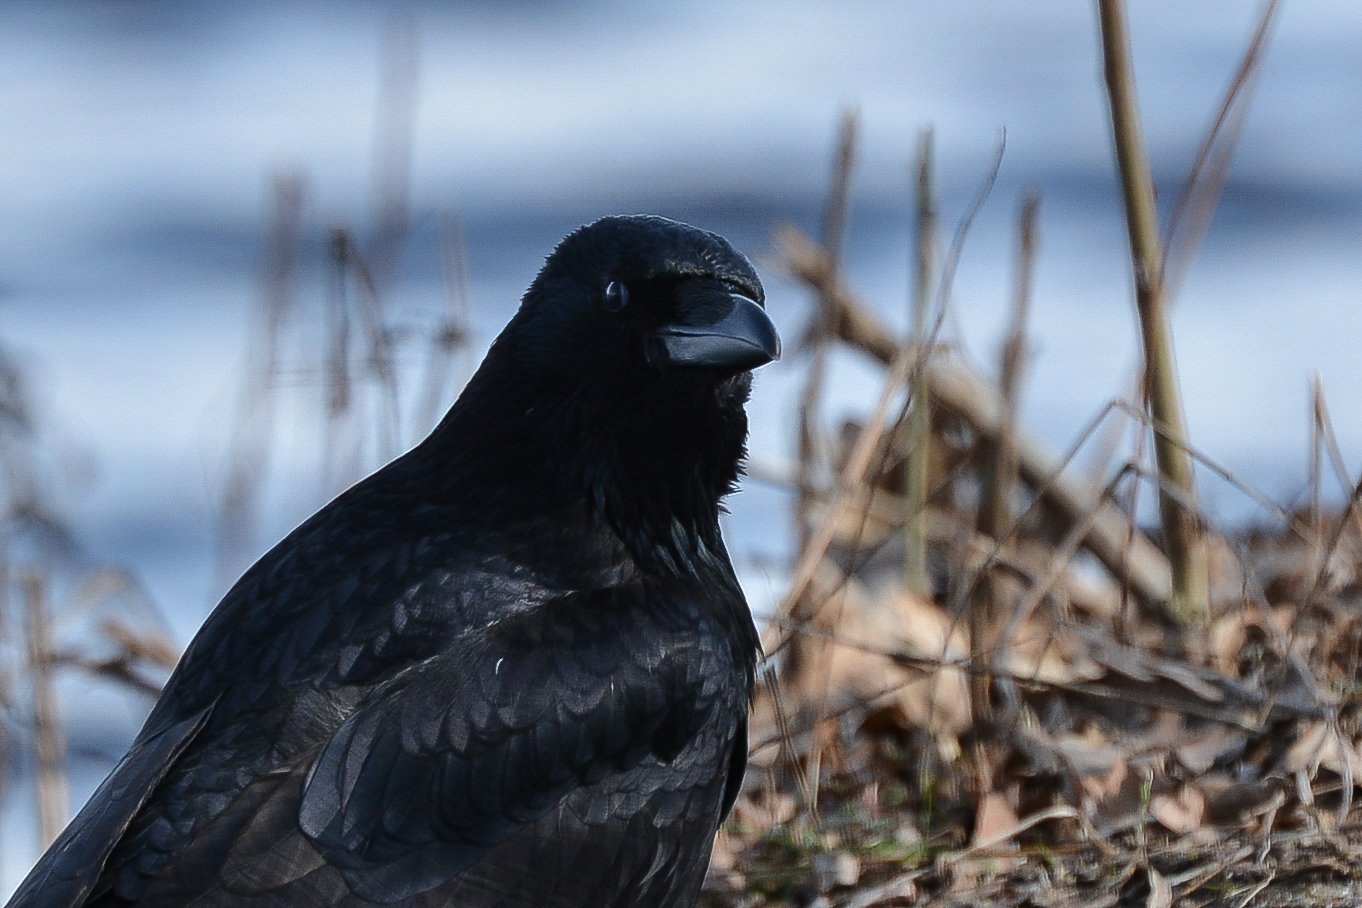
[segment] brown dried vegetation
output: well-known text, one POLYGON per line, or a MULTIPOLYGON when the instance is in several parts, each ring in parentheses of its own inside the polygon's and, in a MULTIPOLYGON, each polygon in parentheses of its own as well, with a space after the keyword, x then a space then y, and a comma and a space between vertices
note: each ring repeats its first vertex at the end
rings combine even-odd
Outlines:
MULTIPOLYGON (((929 136, 922 141, 914 334, 901 342, 847 282, 840 264, 855 159, 856 117, 845 117, 820 238, 784 226, 774 235, 779 265, 807 285, 816 309, 797 353, 808 360, 794 489, 799 548, 777 616, 764 630, 766 657, 752 718, 749 781, 717 844, 703 903, 712 907, 795 905, 854 908, 882 905, 1360 905, 1362 833, 1353 798, 1362 772, 1361 486, 1344 474, 1321 389, 1315 386, 1315 463, 1309 504, 1289 513, 1247 488, 1263 510, 1259 529, 1231 534, 1199 521, 1210 577, 1205 617, 1189 626, 1168 613, 1175 582, 1167 544, 1133 517, 1137 488, 1160 489, 1144 400, 1112 402, 1068 451, 1058 455, 1018 423, 1031 269, 1038 247, 1037 200, 1021 203, 1013 322, 995 380, 935 340, 969 215, 944 258, 936 257, 929 136), (869 415, 837 424, 822 411, 822 383, 835 355, 861 356, 882 366, 883 382, 869 415), (1112 420, 1140 427, 1127 460, 1094 477, 1070 464, 1090 436, 1112 420), (1325 508, 1326 463, 1348 494, 1341 505, 1325 508)), ((393 351, 403 339, 429 344, 415 424, 429 422, 467 350, 468 320, 457 229, 448 229, 449 307, 428 331, 399 331, 382 303, 405 228, 411 73, 394 71, 375 245, 362 250, 347 228, 331 233, 334 286, 324 316, 300 319, 293 287, 303 190, 298 179, 280 181, 257 330, 241 396, 223 513, 220 568, 226 577, 240 567, 268 471, 274 405, 287 364, 311 354, 324 414, 319 450, 355 451, 358 437, 376 436, 378 454, 402 444, 393 351), (298 321, 327 325, 325 342, 287 346, 298 321)), ((34 753, 43 841, 67 816, 56 678, 72 671, 136 690, 154 691, 174 657, 153 607, 127 572, 89 565, 52 506, 50 467, 17 364, 0 356, 0 443, 5 521, 0 544, 0 702, 5 750, 34 753)), ((1269 9, 1204 146, 1165 247, 1179 274, 1209 221, 1273 7, 1269 9)), ((321 467, 329 485, 354 476, 353 456, 321 467)), ((1235 479, 1182 440, 1177 444, 1206 470, 1235 479)))
MULTIPOLYGON (((884 366, 882 394, 864 423, 836 430, 838 456, 819 483, 802 470, 803 544, 789 592, 767 637, 768 657, 754 714, 751 779, 718 846, 707 894, 708 905, 1213 905, 1358 904, 1362 895, 1356 864, 1362 832, 1353 809, 1362 756, 1358 668, 1362 660, 1358 570, 1362 547, 1358 484, 1342 472, 1321 390, 1315 388, 1315 461, 1309 505, 1289 513, 1244 487, 1262 507, 1261 528, 1227 535, 1196 515, 1209 577, 1207 612, 1197 621, 1170 609, 1177 583, 1164 538, 1137 525, 1131 507, 1140 482, 1160 488, 1159 471, 1145 462, 1150 423, 1144 402, 1113 402, 1064 457, 1054 455, 1015 421, 1030 271, 1036 245, 1035 201, 1026 199, 1019 219, 1016 312, 995 382, 920 330, 901 343, 844 281, 827 246, 788 226, 776 234, 781 265, 807 285, 816 304, 812 333, 884 366), (1117 418, 1141 425, 1134 453, 1103 477, 1085 476, 1069 462, 1100 424, 1117 418), (1347 499, 1333 510, 1322 507, 1326 452, 1347 499), (913 545, 924 545, 934 581, 926 595, 913 584, 913 545), (914 458, 927 465, 927 495, 914 495, 903 465, 914 458), (930 415, 926 439, 904 428, 924 404, 930 415)), ((1220 182, 1228 153, 1216 131, 1242 115, 1243 94, 1274 11, 1270 6, 1207 142, 1219 163, 1192 179, 1220 182)), ((1229 473, 1180 440, 1176 443, 1203 468, 1241 486, 1229 473)), ((802 425, 818 426, 815 395, 806 395, 802 425)), ((1215 193, 1196 185, 1184 195, 1212 205, 1215 193)), ((920 182, 919 210, 930 209, 930 187, 920 182)))

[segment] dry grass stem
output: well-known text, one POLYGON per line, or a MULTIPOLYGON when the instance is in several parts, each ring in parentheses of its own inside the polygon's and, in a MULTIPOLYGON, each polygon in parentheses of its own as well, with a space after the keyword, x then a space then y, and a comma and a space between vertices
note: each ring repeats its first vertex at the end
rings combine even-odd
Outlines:
POLYGON ((228 469, 218 521, 214 589, 227 589, 249 556, 259 497, 274 443, 274 388, 281 369, 280 338, 296 302, 298 263, 302 245, 303 180, 295 175, 281 175, 273 182, 271 218, 265 241, 261 292, 249 333, 247 352, 229 440, 228 469))
POLYGON ((420 45, 417 24, 412 15, 399 13, 392 18, 383 50, 379 100, 375 110, 374 207, 375 236, 369 253, 374 285, 386 286, 395 273, 410 222, 410 176, 417 101, 419 96, 419 73, 420 45))
POLYGON ((1272 25, 1280 7, 1280 0, 1268 0, 1244 55, 1230 81, 1221 104, 1198 149, 1190 172, 1174 205, 1163 240, 1166 253, 1162 282, 1169 300, 1173 299, 1204 237, 1226 179, 1233 154, 1240 138, 1272 25))
MULTIPOLYGON (((821 404, 828 363, 828 352, 833 338, 827 323, 826 306, 817 301, 800 347, 810 353, 804 388, 798 407, 798 462, 796 518, 801 549, 810 543, 813 519, 811 504, 822 481, 824 455, 820 434, 821 404)), ((840 270, 842 249, 849 215, 853 169, 855 164, 859 119, 855 109, 848 109, 843 115, 839 130, 832 181, 825 205, 822 229, 822 243, 827 252, 829 266, 834 273, 840 270)), ((817 813, 821 757, 821 750, 816 745, 808 754, 806 780, 802 787, 810 809, 817 813)), ((819 703, 813 708, 820 714, 826 704, 819 703)))

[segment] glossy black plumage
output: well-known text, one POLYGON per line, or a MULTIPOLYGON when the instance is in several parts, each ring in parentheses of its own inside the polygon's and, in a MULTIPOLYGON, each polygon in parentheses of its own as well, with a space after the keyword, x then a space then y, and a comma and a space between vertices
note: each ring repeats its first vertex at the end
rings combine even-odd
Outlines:
POLYGON ((196 636, 128 755, 19 888, 14 907, 137 906, 682 906, 694 903, 716 829, 735 797, 746 760, 746 717, 758 640, 718 529, 720 501, 740 475, 750 368, 779 355, 774 330, 761 310, 762 290, 752 267, 720 237, 659 217, 606 218, 569 235, 554 252, 457 403, 428 439, 315 514, 243 575, 196 636))

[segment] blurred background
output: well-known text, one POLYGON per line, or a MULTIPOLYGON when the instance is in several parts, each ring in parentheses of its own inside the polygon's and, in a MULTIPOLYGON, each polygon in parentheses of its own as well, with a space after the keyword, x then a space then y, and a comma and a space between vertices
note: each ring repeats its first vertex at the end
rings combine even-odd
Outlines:
MULTIPOLYGON (((1058 449, 1070 446, 1111 399, 1136 396, 1139 340, 1092 4, 1070 0, 863 3, 519 2, 501 3, 29 3, 0 7, 0 452, 4 457, 6 610, 18 615, 42 602, 54 617, 43 633, 56 652, 94 652, 85 672, 62 672, 48 707, 65 727, 70 810, 79 806, 134 735, 164 670, 240 570, 339 490, 419 439, 457 392, 555 242, 574 227, 609 213, 655 212, 721 232, 756 260, 791 356, 760 373, 751 409, 753 477, 732 501, 728 538, 755 610, 769 610, 788 576, 795 537, 785 485, 794 459, 796 401, 806 361, 795 348, 812 310, 808 292, 782 270, 771 235, 783 223, 817 233, 843 112, 855 109, 861 126, 844 250, 844 277, 894 330, 906 331, 913 244, 912 161, 920 129, 934 128, 942 232, 949 236, 985 183, 1002 146, 998 175, 963 244, 941 339, 980 363, 994 363, 1012 295, 1016 210, 1025 192, 1041 196, 1030 344, 1019 421, 1058 449), (150 626, 158 640, 120 641, 120 629, 150 626)), ((1362 6, 1346 0, 1284 5, 1257 76, 1238 148, 1205 239, 1175 285, 1173 328, 1192 441, 1202 452, 1279 504, 1297 504, 1308 482, 1311 376, 1320 376, 1347 463, 1362 451, 1362 109, 1362 6)), ((1129 10, 1145 130, 1161 202, 1175 198, 1261 14, 1255 3, 1143 1, 1129 10)), ((24 638, 6 630, 0 895, 11 891, 39 850, 33 783, 32 712, 24 638)), ((863 360, 845 356, 830 363, 827 413, 853 418, 867 411, 881 381, 863 360)), ((1253 522, 1258 506, 1209 471, 1201 477, 1206 512, 1225 524, 1253 522)))

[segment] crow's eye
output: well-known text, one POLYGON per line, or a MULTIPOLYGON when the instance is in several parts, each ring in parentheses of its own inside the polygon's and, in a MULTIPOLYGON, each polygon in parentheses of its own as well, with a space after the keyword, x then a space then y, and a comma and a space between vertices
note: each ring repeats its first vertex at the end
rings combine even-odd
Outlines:
POLYGON ((617 281, 611 281, 606 286, 602 303, 603 307, 609 312, 614 313, 621 312, 629 303, 629 292, 625 285, 617 281))

